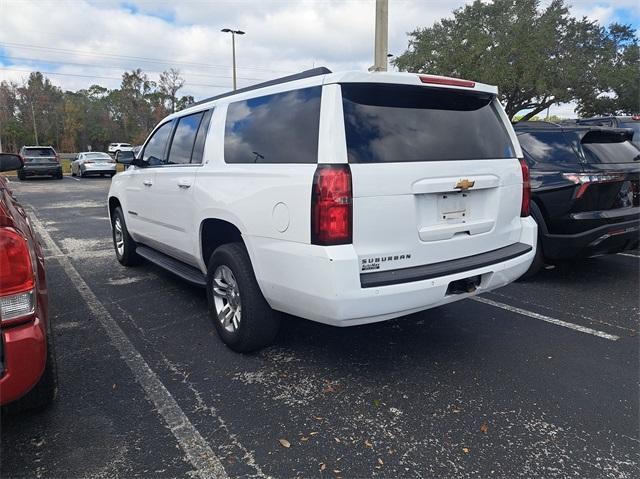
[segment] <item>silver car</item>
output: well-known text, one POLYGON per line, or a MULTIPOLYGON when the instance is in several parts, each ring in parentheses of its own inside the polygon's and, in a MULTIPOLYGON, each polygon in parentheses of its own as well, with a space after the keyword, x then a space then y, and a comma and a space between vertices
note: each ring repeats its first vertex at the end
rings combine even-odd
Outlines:
POLYGON ((71 172, 72 176, 77 176, 84 177, 93 174, 98 174, 102 176, 108 175, 112 177, 116 174, 116 163, 109 154, 102 152, 82 152, 77 155, 75 160, 71 163, 71 172))

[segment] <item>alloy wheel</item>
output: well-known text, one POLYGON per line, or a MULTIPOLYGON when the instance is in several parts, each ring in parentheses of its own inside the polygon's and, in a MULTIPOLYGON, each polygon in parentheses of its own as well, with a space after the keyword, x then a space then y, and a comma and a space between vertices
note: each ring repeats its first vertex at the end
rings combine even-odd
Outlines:
POLYGON ((232 333, 236 332, 240 325, 241 317, 241 301, 239 287, 236 279, 233 273, 229 267, 225 265, 220 265, 215 269, 213 280, 213 293, 215 308, 218 320, 226 331, 232 333))

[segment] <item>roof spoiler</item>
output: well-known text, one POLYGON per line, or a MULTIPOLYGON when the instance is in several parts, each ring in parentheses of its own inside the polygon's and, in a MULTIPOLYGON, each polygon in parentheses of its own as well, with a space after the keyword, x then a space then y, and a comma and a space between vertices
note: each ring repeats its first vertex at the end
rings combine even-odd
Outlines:
POLYGON ((634 133, 633 129, 621 128, 599 128, 587 131, 581 138, 581 143, 620 143, 626 141, 632 141, 634 133))
POLYGON ((332 73, 332 71, 325 67, 318 67, 291 75, 278 78, 246 87, 211 97, 189 105, 188 108, 223 98, 242 93, 266 87, 312 77, 332 73))

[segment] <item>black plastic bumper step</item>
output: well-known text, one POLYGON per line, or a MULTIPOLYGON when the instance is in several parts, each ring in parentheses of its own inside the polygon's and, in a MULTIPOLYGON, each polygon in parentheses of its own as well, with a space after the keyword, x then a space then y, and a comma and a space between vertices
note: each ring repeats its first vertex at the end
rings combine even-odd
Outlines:
POLYGON ((137 246, 136 253, 140 256, 162 268, 176 275, 186 281, 194 285, 201 287, 206 287, 206 277, 200 270, 184 263, 169 256, 145 246, 137 246))

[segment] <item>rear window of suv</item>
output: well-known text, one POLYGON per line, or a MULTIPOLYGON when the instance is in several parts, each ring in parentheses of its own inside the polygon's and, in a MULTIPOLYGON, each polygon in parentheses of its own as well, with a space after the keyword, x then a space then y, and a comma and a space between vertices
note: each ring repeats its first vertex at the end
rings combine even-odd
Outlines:
POLYGON ((493 104, 493 95, 402 85, 371 84, 341 84, 342 90, 348 158, 350 163, 374 163, 465 160, 514 158, 515 153, 506 129, 493 104))
POLYGON ((317 163, 321 87, 318 86, 254 98, 248 100, 231 103, 228 107, 225 129, 224 156, 226 163, 317 163))
POLYGON ((640 150, 627 141, 614 143, 583 143, 582 147, 585 154, 586 161, 589 163, 627 163, 640 162, 640 150))
POLYGON ((55 151, 51 148, 25 148, 25 152, 24 156, 31 157, 52 157, 56 156, 55 151))

